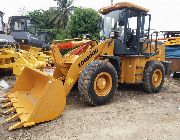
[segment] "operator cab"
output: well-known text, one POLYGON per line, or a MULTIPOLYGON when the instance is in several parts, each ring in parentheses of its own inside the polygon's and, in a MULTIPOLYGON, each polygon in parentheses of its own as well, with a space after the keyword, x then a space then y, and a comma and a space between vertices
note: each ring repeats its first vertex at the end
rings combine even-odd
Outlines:
POLYGON ((25 16, 13 16, 9 18, 10 30, 10 32, 16 31, 23 32, 23 31, 26 32, 26 31, 32 34, 35 34, 36 32, 36 28, 35 21, 29 17, 25 16))
POLYGON ((14 46, 16 43, 12 36, 5 34, 4 30, 5 28, 4 29, 5 25, 3 21, 3 19, 4 13, 0 11, 0 49, 4 48, 8 47, 7 48, 11 46, 14 46))
POLYGON ((12 35, 15 40, 21 45, 31 45, 31 46, 40 48, 44 49, 50 48, 50 46, 52 39, 50 39, 52 35, 50 33, 40 32, 37 31, 37 24, 35 20, 27 16, 13 16, 9 18, 10 31, 10 35, 12 35))
POLYGON ((0 11, 0 34, 3 34, 4 32, 4 28, 3 17, 4 13, 0 11))
POLYGON ((149 10, 133 4, 128 2, 121 2, 111 6, 100 9, 99 11, 102 15, 101 37, 106 38, 114 38, 115 42, 115 47, 114 54, 117 55, 141 55, 143 52, 143 48, 144 38, 149 39, 150 25, 151 15, 146 13, 150 12, 149 11, 149 10))

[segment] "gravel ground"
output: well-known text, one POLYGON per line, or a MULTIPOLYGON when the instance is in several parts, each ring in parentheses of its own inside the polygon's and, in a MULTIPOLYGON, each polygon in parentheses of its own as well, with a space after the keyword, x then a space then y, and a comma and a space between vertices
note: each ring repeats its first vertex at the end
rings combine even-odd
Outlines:
MULTIPOLYGON (((119 87, 118 92, 115 97, 110 104, 98 107, 91 107, 84 104, 80 99, 78 91, 73 91, 68 97, 67 101, 67 105, 65 111, 61 116, 54 120, 49 122, 38 124, 32 127, 27 128, 23 128, 13 131, 7 131, 9 124, 4 124, 0 126, 0 140, 21 140, 19 139, 28 140, 32 139, 35 140, 57 140, 61 139, 64 140, 68 139, 73 140, 87 140, 92 139, 97 140, 101 139, 106 140, 141 140, 180 140, 180 80, 176 80, 168 77, 162 90, 159 94, 149 94, 145 93, 141 90, 141 86, 128 85, 124 85, 119 87)), ((15 81, 10 78, 4 78, 11 86, 15 81)), ((3 114, 0 114, 0 120, 3 120, 4 118, 3 114)), ((8 91, 0 90, 0 94, 8 91)))

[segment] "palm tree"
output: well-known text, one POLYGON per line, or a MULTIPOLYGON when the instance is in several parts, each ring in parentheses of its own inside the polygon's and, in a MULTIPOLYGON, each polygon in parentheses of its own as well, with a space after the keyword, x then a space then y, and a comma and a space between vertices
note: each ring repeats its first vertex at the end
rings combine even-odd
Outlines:
POLYGON ((72 6, 73 2, 73 0, 55 0, 53 1, 57 1, 57 6, 58 6, 56 10, 57 10, 57 11, 52 20, 52 21, 55 25, 57 28, 61 28, 64 29, 66 28, 69 17, 69 16, 72 12, 74 8, 74 6, 72 6))

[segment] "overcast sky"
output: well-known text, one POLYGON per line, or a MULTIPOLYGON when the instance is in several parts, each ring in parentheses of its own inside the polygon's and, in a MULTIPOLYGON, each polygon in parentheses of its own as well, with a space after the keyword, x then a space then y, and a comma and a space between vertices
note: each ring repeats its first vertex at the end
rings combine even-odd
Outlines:
MULTIPOLYGON (((179 17, 180 9, 180 0, 124 0, 130 2, 131 2, 149 9, 151 14, 152 14, 152 28, 158 30, 158 31, 163 30, 180 30, 180 15, 179 17)), ((6 23, 9 16, 18 15, 24 11, 23 9, 30 11, 37 9, 43 9, 47 10, 49 7, 53 7, 56 6, 56 2, 53 1, 55 0, 0 0, 0 11, 4 12, 5 14, 4 19, 6 23)), ((102 7, 110 5, 111 0, 74 0, 74 6, 89 7, 97 10, 102 7)), ((114 0, 114 3, 119 2, 121 2, 121 0, 114 0)))

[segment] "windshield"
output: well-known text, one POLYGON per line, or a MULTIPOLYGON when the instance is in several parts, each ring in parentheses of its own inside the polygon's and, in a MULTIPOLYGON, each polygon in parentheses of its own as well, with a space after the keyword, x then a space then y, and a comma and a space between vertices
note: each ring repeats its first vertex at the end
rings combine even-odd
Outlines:
POLYGON ((100 33, 101 38, 102 37, 109 38, 109 35, 111 31, 115 30, 119 32, 119 36, 122 38, 123 38, 124 30, 124 25, 118 26, 120 25, 119 23, 120 15, 124 14, 123 13, 123 10, 115 10, 117 11, 113 11, 109 13, 106 15, 102 15, 103 23, 104 21, 103 26, 103 28, 100 33))
POLYGON ((11 24, 11 27, 13 31, 26 31, 32 33, 36 33, 36 28, 34 22, 32 20, 24 18, 20 19, 18 19, 14 20, 11 24))
POLYGON ((25 25, 26 27, 25 23, 25 19, 19 19, 15 20, 15 21, 11 23, 11 26, 12 30, 17 31, 25 31, 25 25))
POLYGON ((33 34, 37 33, 36 32, 36 28, 35 24, 33 20, 27 19, 27 31, 33 34))

